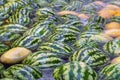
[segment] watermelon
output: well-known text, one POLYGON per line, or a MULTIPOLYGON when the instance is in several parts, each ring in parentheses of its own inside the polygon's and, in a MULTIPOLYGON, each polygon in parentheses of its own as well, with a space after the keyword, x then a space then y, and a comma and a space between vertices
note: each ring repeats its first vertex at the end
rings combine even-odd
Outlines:
POLYGON ((5 24, 7 25, 2 25, 0 28, 1 32, 3 30, 9 32, 19 33, 24 32, 27 30, 27 27, 23 26, 19 24, 5 24))
POLYGON ((101 66, 108 62, 109 58, 100 50, 98 48, 94 48, 90 47, 92 48, 84 48, 80 49, 77 51, 71 56, 70 57, 70 61, 80 61, 84 62, 92 67, 96 68, 97 67, 101 66))
POLYGON ((64 7, 63 10, 70 11, 78 11, 83 5, 84 4, 80 1, 71 1, 70 4, 64 7))
POLYGON ((41 78, 42 76, 41 72, 34 67, 29 66, 21 64, 17 64, 15 65, 14 65, 8 68, 7 70, 3 71, 2 77, 5 78, 3 77, 12 78, 18 80, 35 80, 41 78))
POLYGON ((28 65, 35 66, 41 69, 48 68, 53 68, 61 65, 62 64, 62 60, 61 59, 57 57, 55 53, 48 52, 44 52, 38 51, 28 56, 23 62, 23 64, 28 65))
POLYGON ((56 28, 55 31, 56 32, 63 32, 68 33, 71 32, 69 33, 79 34, 80 32, 79 28, 75 26, 74 25, 73 27, 74 23, 68 24, 67 22, 65 25, 61 25, 56 28))
POLYGON ((3 42, 11 42, 19 38, 21 35, 17 33, 4 30, 0 30, 0 40, 3 42))
POLYGON ((24 7, 16 9, 16 10, 6 21, 6 23, 21 24, 20 25, 26 26, 30 24, 31 22, 30 17, 30 13, 31 13, 33 9, 29 6, 24 6, 24 7))
POLYGON ((38 17, 42 19, 43 18, 44 19, 50 17, 48 16, 52 16, 56 14, 55 13, 52 9, 53 8, 45 7, 46 8, 41 8, 36 11, 36 13, 37 19, 38 17))
POLYGON ((107 66, 106 66, 101 70, 100 75, 100 79, 103 80, 119 80, 120 78, 120 64, 118 63, 116 64, 111 64, 107 66))
POLYGON ((48 37, 51 33, 52 28, 56 27, 55 26, 55 24, 50 21, 46 20, 48 21, 41 21, 43 22, 40 21, 36 22, 32 27, 32 28, 25 32, 24 35, 34 36, 37 37, 41 39, 42 38, 48 37))
POLYGON ((120 52, 120 44, 119 46, 120 42, 120 39, 116 39, 112 40, 106 43, 103 47, 104 51, 108 53, 108 55, 113 56, 118 56, 120 52))
POLYGON ((60 57, 69 57, 71 54, 73 50, 71 47, 64 43, 60 42, 45 42, 47 43, 43 43, 38 49, 38 50, 48 52, 53 52, 59 56, 60 57))
MULTIPOLYGON (((0 12, 1 14, 0 14, 0 20, 4 20, 10 16, 9 14, 13 13, 16 9, 20 8, 33 2, 33 1, 31 2, 31 1, 25 1, 25 0, 23 1, 22 0, 10 1, 5 4, 1 6, 0 6, 0 12)), ((34 1, 35 1, 35 0, 34 1)))
POLYGON ((4 66, 1 62, 0 65, 0 78, 2 73, 5 69, 4 66))
POLYGON ((19 38, 13 42, 12 47, 23 47, 33 50, 37 49, 38 47, 41 43, 41 39, 37 38, 39 37, 29 36, 23 36, 19 38))
POLYGON ((60 32, 59 33, 55 33, 50 36, 49 39, 50 41, 54 42, 55 41, 67 43, 70 42, 70 43, 76 41, 76 35, 72 33, 68 33, 60 32))
POLYGON ((87 47, 91 47, 92 48, 93 47, 98 48, 99 46, 97 42, 89 38, 81 38, 77 40, 76 40, 75 44, 73 46, 78 49, 87 47))
POLYGON ((73 62, 69 62, 56 68, 53 73, 53 75, 55 79, 56 80, 98 80, 98 77, 95 71, 89 66, 82 62, 79 62, 75 61, 73 62))
POLYGON ((119 24, 120 20, 120 16, 115 16, 113 17, 107 21, 111 22, 118 22, 119 24))
POLYGON ((0 43, 0 55, 4 54, 3 53, 9 49, 9 47, 1 42, 0 43))
POLYGON ((113 40, 113 38, 108 35, 105 34, 97 31, 86 31, 82 33, 81 32, 79 39, 82 38, 90 38, 90 39, 100 43, 105 43, 111 40, 113 40))
POLYGON ((51 0, 51 7, 57 11, 63 10, 62 9, 63 7, 67 5, 67 4, 68 3, 63 0, 51 0))

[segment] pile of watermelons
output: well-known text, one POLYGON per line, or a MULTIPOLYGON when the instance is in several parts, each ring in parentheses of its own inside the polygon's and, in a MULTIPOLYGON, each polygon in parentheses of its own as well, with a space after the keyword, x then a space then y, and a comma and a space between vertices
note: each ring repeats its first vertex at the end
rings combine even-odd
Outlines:
POLYGON ((120 0, 99 0, 101 1, 93 0, 1 0, 0 9, 0 80, 39 80, 37 79, 44 80, 120 80, 120 0), (48 75, 43 73, 48 70, 54 70, 50 74, 55 79, 49 79, 52 77, 46 76, 48 75))

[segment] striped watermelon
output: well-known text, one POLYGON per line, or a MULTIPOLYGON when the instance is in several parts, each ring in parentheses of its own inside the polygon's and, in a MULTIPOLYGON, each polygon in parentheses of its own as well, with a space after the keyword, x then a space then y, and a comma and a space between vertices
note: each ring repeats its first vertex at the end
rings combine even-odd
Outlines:
POLYGON ((69 14, 68 14, 61 16, 61 17, 66 24, 68 21, 75 22, 73 21, 78 21, 79 20, 80 22, 80 18, 77 16, 69 14))
POLYGON ((2 73, 5 69, 4 66, 4 65, 0 63, 0 78, 2 73))
POLYGON ((1 42, 0 43, 0 55, 4 54, 3 53, 9 49, 9 47, 1 42))
POLYGON ((93 23, 89 23, 82 29, 85 31, 89 31, 93 32, 91 31, 96 32, 101 32, 103 30, 103 26, 101 27, 102 26, 96 23, 91 22, 93 23))
POLYGON ((41 22, 36 22, 33 26, 33 28, 32 28, 26 32, 25 33, 24 35, 28 35, 37 37, 42 38, 46 37, 50 35, 52 30, 55 26, 55 24, 50 21, 46 20, 48 21, 41 21, 43 22, 39 21, 41 22))
POLYGON ((90 39, 100 43, 105 43, 113 39, 113 38, 107 35, 100 32, 94 31, 87 31, 85 32, 84 32, 80 34, 80 38, 90 38, 90 39))
POLYGON ((19 33, 24 32, 27 30, 27 27, 23 26, 19 24, 5 24, 7 25, 2 25, 0 28, 1 32, 3 30, 9 32, 19 33))
POLYGON ((75 41, 76 39, 76 35, 72 33, 68 33, 60 32, 59 33, 55 33, 50 36, 49 39, 49 40, 53 42, 56 41, 68 43, 69 41, 70 43, 75 41))
POLYGON ((18 0, 16 1, 9 2, 7 3, 2 6, 0 6, 0 20, 3 20, 9 17, 10 15, 9 14, 15 11, 17 8, 21 8, 23 6, 27 5, 29 3, 24 1, 18 0))
POLYGON ((59 56, 60 57, 66 57, 70 56, 73 50, 71 47, 64 43, 60 42, 45 42, 47 43, 43 43, 38 49, 38 50, 48 52, 53 52, 59 56))
POLYGON ((74 26, 73 27, 71 23, 71 25, 69 24, 64 24, 66 25, 61 25, 56 28, 55 31, 58 32, 63 32, 68 33, 66 32, 70 33, 69 32, 76 34, 79 34, 80 32, 79 28, 74 26))
POLYGON ((33 50, 37 49, 38 47, 41 43, 41 39, 37 38, 39 37, 29 36, 23 36, 19 38, 13 42, 12 47, 23 47, 33 50))
POLYGON ((34 0, 32 1, 36 1, 37 5, 41 8, 48 7, 50 7, 50 4, 45 0, 34 0))
POLYGON ((100 66, 106 63, 108 63, 106 62, 110 59, 107 57, 106 56, 101 50, 100 50, 96 48, 83 48, 81 49, 80 49, 77 51, 71 56, 70 57, 70 61, 81 61, 86 63, 92 67, 96 67, 95 68, 100 66))
POLYGON ((76 40, 75 44, 73 46, 76 48, 80 49, 81 48, 90 47, 93 48, 91 47, 98 48, 98 46, 99 46, 97 42, 89 38, 81 38, 77 40, 76 40))
POLYGON ((18 64, 14 65, 8 68, 7 70, 3 71, 2 77, 5 78, 3 77, 12 78, 16 80, 36 80, 42 77, 42 76, 41 72, 37 69, 33 67, 21 64, 18 64))
POLYGON ((56 15, 55 14, 55 12, 51 9, 53 8, 50 8, 46 7, 48 8, 44 7, 46 8, 41 8, 36 11, 36 15, 38 19, 39 16, 39 19, 44 19, 49 17, 50 16, 56 15))
POLYGON ((83 32, 80 34, 80 38, 89 38, 94 35, 98 35, 100 33, 96 31, 92 32, 94 31, 84 31, 86 32, 83 32))
POLYGON ((21 8, 16 10, 6 21, 6 23, 20 24, 21 25, 25 26, 31 23, 30 16, 31 11, 32 13, 32 8, 29 6, 25 6, 21 8))
POLYGON ((119 55, 120 53, 120 39, 116 39, 112 40, 106 43, 103 47, 104 51, 106 52, 111 56, 119 55))
POLYGON ((19 38, 21 35, 14 32, 4 31, 6 30, 0 30, 0 41, 5 42, 10 42, 15 40, 19 38))
POLYGON ((72 11, 79 11, 80 9, 83 5, 84 4, 80 1, 71 1, 71 3, 63 8, 63 10, 72 11))
POLYGON ((97 30, 97 28, 103 30, 104 26, 106 23, 106 19, 105 19, 102 17, 98 15, 95 15, 93 16, 92 17, 88 19, 88 26, 90 27, 91 26, 91 27, 94 26, 95 28, 95 25, 97 30), (93 25, 91 25, 91 24, 92 24, 93 25), (90 26, 89 26, 89 25, 90 25, 90 26))
MULTIPOLYGON (((69 20, 65 22, 66 25, 73 26, 80 29, 80 31, 83 26, 83 24, 80 20, 80 19, 76 20, 69 20)), ((77 30, 77 29, 76 28, 76 30, 77 30)))
POLYGON ((55 79, 56 80, 98 80, 97 74, 96 73, 92 68, 85 64, 86 63, 81 62, 73 61, 75 62, 70 62, 60 66, 55 69, 53 75, 55 79))
POLYGON ((51 0, 51 7, 57 11, 63 10, 62 9, 63 7, 67 5, 67 3, 63 0, 51 0))
POLYGON ((47 52, 43 52, 40 51, 36 52, 28 56, 23 62, 23 64, 28 65, 35 66, 43 69, 46 68, 53 68, 61 65, 62 64, 62 60, 61 59, 57 57, 55 53, 47 52))
POLYGON ((109 18, 109 22, 118 22, 119 24, 120 20, 120 16, 116 16, 112 17, 110 20, 109 18))
POLYGON ((103 80, 120 80, 120 64, 118 63, 116 64, 111 64, 107 66, 106 66, 101 70, 100 75, 100 79, 103 80))

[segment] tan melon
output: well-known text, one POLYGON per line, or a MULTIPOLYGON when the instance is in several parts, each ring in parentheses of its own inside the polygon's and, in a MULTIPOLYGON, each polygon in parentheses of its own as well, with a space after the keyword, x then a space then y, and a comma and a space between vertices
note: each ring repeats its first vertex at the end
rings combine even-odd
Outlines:
POLYGON ((26 57, 32 53, 31 51, 25 48, 21 47, 15 47, 17 48, 13 48, 4 53, 0 58, 0 60, 2 63, 9 64, 14 64, 19 62, 26 58, 26 57))
POLYGON ((105 25, 105 29, 109 30, 110 29, 120 29, 120 23, 116 22, 111 22, 105 25))
POLYGON ((120 56, 115 58, 111 61, 112 64, 119 63, 120 63, 120 56))
POLYGON ((111 29, 110 30, 106 30, 105 29, 104 34, 110 35, 108 36, 116 37, 120 36, 120 29, 111 29))
POLYGON ((98 15, 104 18, 109 18, 113 17, 116 13, 116 11, 108 9, 104 9, 106 8, 103 9, 98 12, 98 15))
POLYGON ((120 9, 118 9, 117 8, 116 13, 114 16, 120 16, 120 9))
POLYGON ((90 17, 85 14, 80 14, 76 16, 80 17, 78 18, 88 19, 90 17))

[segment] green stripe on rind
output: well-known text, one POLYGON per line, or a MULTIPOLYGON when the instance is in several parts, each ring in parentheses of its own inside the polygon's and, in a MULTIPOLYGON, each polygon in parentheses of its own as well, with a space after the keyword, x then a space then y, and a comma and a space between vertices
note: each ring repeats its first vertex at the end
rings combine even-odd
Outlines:
POLYGON ((111 22, 118 22, 119 24, 120 20, 120 16, 114 16, 116 17, 112 17, 112 18, 108 20, 111 22))
POLYGON ((39 21, 41 22, 36 22, 33 26, 33 28, 32 28, 26 32, 25 31, 24 35, 28 35, 35 36, 41 38, 47 37, 52 33, 51 30, 52 29, 54 28, 55 24, 50 22, 51 21, 41 21, 43 22, 39 21))
POLYGON ((18 39, 21 35, 13 32, 6 31, 2 30, 4 31, 0 31, 0 39, 2 42, 11 41, 18 39))
POLYGON ((49 38, 49 40, 55 42, 53 41, 66 42, 72 42, 76 40, 76 35, 72 33, 56 33, 52 34, 49 38))
POLYGON ((12 45, 12 47, 18 47, 18 46, 27 48, 32 49, 32 50, 37 49, 41 42, 41 39, 37 38, 39 37, 29 36, 24 36, 20 38, 15 41, 12 45))
POLYGON ((79 28, 76 27, 69 24, 65 24, 67 25, 61 25, 56 28, 56 32, 59 32, 57 31, 62 32, 70 32, 75 34, 79 34, 80 32, 79 28))
POLYGON ((41 72, 40 72, 33 67, 27 66, 28 65, 16 64, 18 65, 14 65, 10 67, 5 71, 3 73, 3 77, 11 78, 21 80, 32 80, 30 79, 35 80, 41 78, 42 76, 41 72))
POLYGON ((101 27, 101 24, 104 24, 103 23, 99 24, 101 23, 98 24, 99 23, 90 22, 92 23, 88 23, 83 29, 85 31, 100 32, 103 30, 103 27, 101 27))
POLYGON ((108 53, 108 55, 112 56, 119 55, 120 49, 120 39, 115 39, 113 40, 112 40, 106 43, 103 47, 104 51, 108 53))
POLYGON ((98 48, 98 46, 97 42, 89 38, 79 38, 81 39, 77 40, 73 46, 77 48, 82 48, 89 47, 93 47, 98 48))
POLYGON ((0 55, 1 55, 10 48, 6 45, 0 42, 0 55))
POLYGON ((57 42, 51 42, 53 43, 49 42, 45 42, 47 43, 43 43, 38 49, 38 50, 47 51, 53 52, 57 54, 56 55, 60 56, 61 57, 68 57, 70 54, 71 56, 71 54, 73 50, 73 49, 66 44, 65 43, 57 42))
POLYGON ((80 1, 71 1, 71 3, 63 8, 63 10, 73 11, 77 11, 82 7, 83 3, 80 1))
POLYGON ((0 6, 0 14, 1 12, 0 16, 1 20, 8 18, 10 16, 6 16, 6 14, 9 14, 13 12, 18 8, 19 8, 28 4, 27 2, 23 1, 18 0, 20 1, 15 1, 9 2, 5 4, 3 5, 5 6, 0 6))
POLYGON ((111 64, 103 68, 100 73, 100 78, 104 80, 119 80, 120 78, 120 71, 119 67, 120 69, 120 64, 118 63, 116 64, 111 64))
POLYGON ((11 32, 18 33, 23 32, 27 30, 27 28, 19 24, 7 24, 2 26, 1 25, 0 30, 3 30, 11 32))
POLYGON ((53 68, 61 65, 62 64, 62 60, 61 59, 57 57, 55 53, 43 52, 40 51, 36 52, 33 54, 27 57, 23 62, 23 64, 34 66, 38 67, 42 69, 47 68, 53 68))
POLYGON ((58 67, 54 70, 53 77, 54 75, 55 80, 97 80, 98 78, 96 73, 93 69, 92 71, 92 68, 86 65, 85 63, 81 62, 73 61, 75 62, 70 62, 58 67))
POLYGON ((109 58, 100 50, 96 48, 83 48, 77 51, 69 58, 71 62, 72 61, 80 61, 84 62, 92 67, 98 67, 103 65, 108 62, 109 58))
POLYGON ((87 32, 84 32, 80 34, 80 38, 90 38, 91 36, 99 34, 99 32, 85 31, 87 32))
POLYGON ((30 14, 30 7, 28 6, 24 6, 26 7, 23 7, 19 9, 16 10, 12 16, 11 16, 7 19, 7 23, 20 24, 25 26, 29 24, 30 24, 31 21, 29 16, 30 14))
MULTIPOLYGON (((55 15, 54 10, 53 12, 52 8, 41 8, 36 11, 36 15, 40 17, 46 16, 50 16, 55 15)), ((48 17, 43 17, 46 18, 48 17)))
POLYGON ((4 65, 0 63, 0 77, 1 79, 4 69, 5 71, 4 65))

